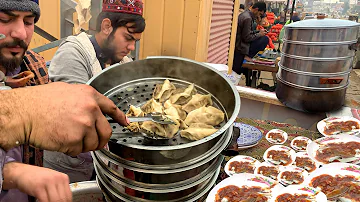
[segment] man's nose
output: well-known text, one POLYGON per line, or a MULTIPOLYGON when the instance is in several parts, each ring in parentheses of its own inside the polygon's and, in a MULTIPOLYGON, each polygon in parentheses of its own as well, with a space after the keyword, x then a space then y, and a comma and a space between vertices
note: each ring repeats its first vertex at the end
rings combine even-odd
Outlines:
POLYGON ((15 24, 14 25, 10 35, 12 38, 16 38, 20 40, 25 40, 27 37, 27 35, 24 23, 22 22, 18 22, 15 24))
POLYGON ((134 40, 132 43, 131 41, 129 45, 128 46, 128 50, 133 51, 135 50, 135 46, 136 42, 134 40))

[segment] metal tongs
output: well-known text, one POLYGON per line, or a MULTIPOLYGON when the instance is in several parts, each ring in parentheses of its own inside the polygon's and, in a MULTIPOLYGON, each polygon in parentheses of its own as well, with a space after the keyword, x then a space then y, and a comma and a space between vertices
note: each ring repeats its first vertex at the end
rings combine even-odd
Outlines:
MULTIPOLYGON (((161 124, 165 125, 168 124, 174 124, 176 123, 169 118, 165 116, 160 113, 158 113, 154 112, 156 113, 147 114, 143 117, 128 117, 129 121, 132 122, 139 122, 150 121, 161 124)), ((113 119, 109 118, 108 119, 109 123, 116 123, 113 119)))

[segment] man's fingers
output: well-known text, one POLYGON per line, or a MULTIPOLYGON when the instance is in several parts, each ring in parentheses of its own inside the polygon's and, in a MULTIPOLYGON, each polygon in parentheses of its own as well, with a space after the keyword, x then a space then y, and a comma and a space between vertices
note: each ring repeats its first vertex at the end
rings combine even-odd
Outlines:
POLYGON ((99 137, 97 133, 97 131, 95 127, 95 123, 94 122, 94 127, 90 130, 86 131, 85 136, 83 140, 83 144, 82 153, 95 150, 98 148, 99 144, 99 137))
MULTIPOLYGON (((47 197, 49 202, 54 201, 60 201, 60 197, 62 196, 60 196, 58 191, 55 185, 54 184, 50 185, 52 184, 48 184, 48 186, 46 188, 47 197)), ((52 183, 54 183, 53 181, 52 183)))
POLYGON ((96 93, 96 99, 98 104, 100 108, 103 113, 108 115, 121 125, 126 126, 129 124, 124 113, 119 109, 117 107, 112 101, 103 95, 97 92, 96 93))
POLYGON ((67 178, 67 180, 64 180, 64 182, 57 185, 57 188, 61 198, 61 202, 72 202, 72 193, 70 189, 69 182, 70 184, 68 176, 66 176, 67 178))
POLYGON ((109 123, 105 117, 99 111, 99 116, 96 117, 98 117, 95 124, 96 129, 98 136, 99 143, 97 149, 102 149, 108 142, 111 136, 112 132, 112 130, 109 123))

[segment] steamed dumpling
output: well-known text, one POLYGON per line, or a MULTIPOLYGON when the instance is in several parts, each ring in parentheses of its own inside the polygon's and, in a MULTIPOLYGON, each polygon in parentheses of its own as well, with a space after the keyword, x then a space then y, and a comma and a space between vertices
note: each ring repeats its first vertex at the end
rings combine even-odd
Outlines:
POLYGON ((163 112, 163 108, 162 104, 158 102, 154 99, 152 99, 150 100, 141 107, 141 109, 144 113, 148 114, 150 113, 157 112, 162 114, 163 112))
POLYGON ((136 107, 132 105, 130 105, 130 108, 126 115, 126 116, 131 117, 131 116, 134 117, 143 117, 144 115, 144 113, 141 109, 141 108, 136 107))
POLYGON ((192 111, 201 107, 203 107, 207 106, 212 105, 211 95, 209 94, 207 95, 197 94, 193 96, 192 96, 191 100, 181 108, 188 113, 190 113, 192 111))
POLYGON ((176 119, 181 120, 185 120, 187 114, 186 113, 182 108, 180 105, 171 104, 171 102, 167 101, 166 101, 164 105, 165 109, 164 111, 166 115, 168 115, 176 119))
POLYGON ((171 119, 176 123, 174 124, 166 124, 164 125, 150 121, 146 121, 141 125, 141 129, 145 130, 148 133, 153 133, 159 136, 167 138, 173 138, 174 136, 178 131, 180 127, 180 123, 174 118, 169 116, 166 116, 171 119))
POLYGON ((196 94, 196 90, 193 83, 186 88, 187 89, 180 88, 175 90, 169 100, 170 100, 171 103, 179 105, 183 105, 190 101, 192 95, 196 94))
POLYGON ((224 121, 224 113, 220 110, 214 107, 210 106, 208 107, 202 107, 193 111, 191 111, 188 115, 185 120, 186 125, 190 125, 194 123, 202 123, 213 126, 219 125, 220 123, 224 121))
POLYGON ((204 138, 213 134, 218 130, 214 128, 215 127, 202 123, 193 123, 186 129, 181 131, 180 133, 181 137, 183 137, 192 140, 199 140, 204 138))
POLYGON ((160 102, 164 102, 168 99, 169 99, 173 92, 176 88, 167 78, 163 84, 157 84, 153 93, 153 97, 154 99, 159 101, 160 102))

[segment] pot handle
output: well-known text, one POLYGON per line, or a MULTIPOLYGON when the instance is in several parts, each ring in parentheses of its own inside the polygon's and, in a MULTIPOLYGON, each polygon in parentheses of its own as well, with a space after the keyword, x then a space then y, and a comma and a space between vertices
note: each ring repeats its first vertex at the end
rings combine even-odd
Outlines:
POLYGON ((331 78, 320 78, 319 80, 321 85, 322 84, 340 84, 342 82, 344 78, 342 77, 333 77, 331 78))
POLYGON ((349 50, 353 50, 357 51, 358 49, 359 43, 357 43, 349 45, 349 50))

